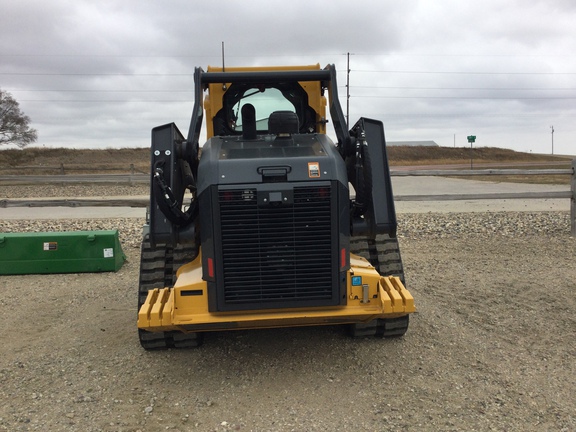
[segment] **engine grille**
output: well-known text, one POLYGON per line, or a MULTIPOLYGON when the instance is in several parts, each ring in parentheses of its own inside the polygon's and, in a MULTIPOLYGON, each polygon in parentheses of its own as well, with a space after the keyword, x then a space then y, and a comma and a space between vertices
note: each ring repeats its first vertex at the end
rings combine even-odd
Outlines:
POLYGON ((293 189, 293 201, 292 205, 266 206, 258 205, 257 189, 229 190, 219 190, 223 275, 223 301, 226 309, 231 310, 249 304, 251 308, 294 307, 329 303, 334 297, 334 256, 332 243, 333 227, 338 225, 332 219, 332 192, 329 186, 319 187, 297 187, 293 189))

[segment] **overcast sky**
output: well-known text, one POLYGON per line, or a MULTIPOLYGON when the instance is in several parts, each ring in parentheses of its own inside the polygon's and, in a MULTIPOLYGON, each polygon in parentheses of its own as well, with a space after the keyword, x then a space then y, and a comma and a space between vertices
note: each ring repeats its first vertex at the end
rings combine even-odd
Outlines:
POLYGON ((0 17, 0 88, 12 93, 39 133, 38 146, 88 148, 147 147, 153 127, 173 121, 187 134, 193 103, 193 74, 194 66, 221 65, 221 46, 224 41, 226 66, 321 64, 336 64, 341 104, 346 107, 346 53, 350 53, 350 123, 362 116, 383 120, 387 141, 432 140, 443 146, 468 146, 466 135, 477 135, 476 146, 489 146, 541 153, 552 152, 552 128, 555 154, 576 154, 576 1, 570 0, 399 1, 383 0, 280 1, 104 0, 4 0, 0 17))

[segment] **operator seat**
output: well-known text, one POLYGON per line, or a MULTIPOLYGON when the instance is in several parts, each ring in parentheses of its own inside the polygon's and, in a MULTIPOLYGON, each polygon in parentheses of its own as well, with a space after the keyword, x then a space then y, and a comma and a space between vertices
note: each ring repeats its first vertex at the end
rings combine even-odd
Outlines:
POLYGON ((283 111, 275 111, 269 116, 268 123, 268 130, 270 134, 277 135, 277 138, 285 138, 289 137, 293 134, 299 133, 299 120, 297 114, 294 112, 285 110, 283 111))

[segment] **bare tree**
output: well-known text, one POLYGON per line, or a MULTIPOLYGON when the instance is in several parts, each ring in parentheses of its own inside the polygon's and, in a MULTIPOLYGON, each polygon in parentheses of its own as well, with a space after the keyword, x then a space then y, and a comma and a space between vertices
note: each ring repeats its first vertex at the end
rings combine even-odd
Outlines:
POLYGON ((11 94, 0 89, 0 145, 7 144, 14 144, 21 148, 37 140, 37 131, 29 126, 30 118, 20 110, 18 102, 13 98, 11 94))

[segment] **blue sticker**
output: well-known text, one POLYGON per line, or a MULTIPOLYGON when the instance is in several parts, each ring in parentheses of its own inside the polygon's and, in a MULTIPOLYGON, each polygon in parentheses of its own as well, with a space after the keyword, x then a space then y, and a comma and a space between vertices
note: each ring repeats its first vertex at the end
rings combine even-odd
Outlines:
POLYGON ((351 280, 352 286, 358 286, 362 285, 362 277, 360 276, 352 276, 351 280))

